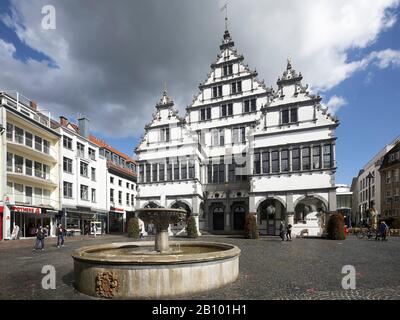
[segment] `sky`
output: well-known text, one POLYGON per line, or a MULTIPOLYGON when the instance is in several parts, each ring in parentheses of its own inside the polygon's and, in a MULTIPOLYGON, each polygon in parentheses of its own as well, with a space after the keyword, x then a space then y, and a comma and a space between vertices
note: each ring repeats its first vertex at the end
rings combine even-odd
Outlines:
MULTIPOLYGON (((199 83, 205 80, 211 63, 215 61, 224 30, 224 14, 219 10, 226 2, 218 0, 68 0, 0 0, 0 90, 16 90, 38 103, 43 110, 51 110, 51 116, 56 119, 62 114, 73 121, 81 116, 89 117, 91 132, 132 157, 144 129, 144 124, 150 121, 166 81, 169 94, 182 114, 198 90, 199 83), (55 7, 55 29, 45 30, 42 23, 46 16, 41 10, 46 4, 55 7)), ((303 83, 309 84, 312 91, 321 95, 324 103, 341 121, 337 131, 337 165, 336 183, 350 184, 353 176, 379 151, 400 134, 400 24, 399 20, 400 0, 282 0, 230 0, 228 5, 229 29, 238 51, 243 54, 249 67, 256 70, 267 85, 276 88, 276 81, 285 68, 289 56, 294 68, 303 74, 303 83)))

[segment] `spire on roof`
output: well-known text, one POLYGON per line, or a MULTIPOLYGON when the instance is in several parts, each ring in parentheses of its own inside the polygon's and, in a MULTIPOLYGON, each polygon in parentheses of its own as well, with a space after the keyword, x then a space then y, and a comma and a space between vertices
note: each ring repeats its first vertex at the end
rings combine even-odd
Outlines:
POLYGON ((168 94, 167 89, 167 83, 165 80, 164 83, 163 93, 159 101, 156 106, 158 108, 167 108, 173 106, 174 104, 173 100, 172 100, 168 94))
POLYGON ((230 35, 228 28, 228 3, 227 3, 221 8, 221 12, 225 10, 225 29, 221 46, 220 47, 221 50, 223 50, 229 47, 233 47, 234 45, 234 43, 230 35))
POLYGON ((287 60, 287 64, 286 69, 283 73, 282 77, 278 78, 278 85, 285 83, 292 82, 298 82, 302 80, 302 76, 301 73, 297 73, 295 69, 293 69, 292 63, 292 59, 289 57, 287 60))

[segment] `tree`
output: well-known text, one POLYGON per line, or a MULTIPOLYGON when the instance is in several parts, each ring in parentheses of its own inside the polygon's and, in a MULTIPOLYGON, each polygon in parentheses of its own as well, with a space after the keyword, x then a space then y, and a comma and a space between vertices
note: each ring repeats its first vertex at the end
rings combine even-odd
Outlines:
POLYGON ((198 236, 197 228, 196 224, 196 220, 194 216, 190 216, 187 218, 187 222, 186 229, 187 237, 192 238, 197 238, 198 236))
POLYGON ((128 224, 128 236, 135 239, 139 239, 140 237, 140 232, 139 219, 136 217, 129 219, 128 224))
POLYGON ((327 235, 328 239, 335 240, 345 240, 346 237, 344 227, 345 229, 345 223, 343 215, 339 213, 335 213, 330 216, 327 226, 327 235))
POLYGON ((259 233, 258 226, 257 222, 256 215, 250 213, 246 215, 245 220, 244 237, 247 239, 258 239, 259 237, 259 233))

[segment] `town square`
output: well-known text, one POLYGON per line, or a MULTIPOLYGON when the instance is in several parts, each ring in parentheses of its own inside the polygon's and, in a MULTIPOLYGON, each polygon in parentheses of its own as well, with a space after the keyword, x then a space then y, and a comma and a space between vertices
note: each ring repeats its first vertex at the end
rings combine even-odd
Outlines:
MULTIPOLYGON (((251 0, 249 6, 240 1, 115 1, 36 1, 32 3, 6 0, 0 4, 0 64, 3 70, 0 85, 0 279, 0 300, 261 300, 399 300, 400 222, 400 172, 399 91, 400 45, 399 0, 353 1, 282 1, 251 0)), ((158 305, 152 314, 183 314, 194 311, 158 305)), ((232 306, 205 312, 246 312, 246 306, 232 306)))

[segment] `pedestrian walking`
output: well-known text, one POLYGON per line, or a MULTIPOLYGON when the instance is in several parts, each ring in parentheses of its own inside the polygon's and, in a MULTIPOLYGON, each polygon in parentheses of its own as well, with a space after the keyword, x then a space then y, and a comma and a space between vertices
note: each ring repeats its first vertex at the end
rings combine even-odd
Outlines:
POLYGON ((36 233, 36 241, 34 250, 40 250, 44 251, 44 247, 45 231, 42 226, 39 226, 36 233))
POLYGON ((56 230, 56 234, 58 239, 57 242, 57 247, 60 248, 60 246, 64 247, 64 237, 66 232, 62 224, 59 224, 56 230))
MULTIPOLYGON (((379 236, 380 236, 382 241, 387 241, 387 236, 389 231, 389 227, 388 226, 385 222, 386 221, 382 221, 380 224, 379 229, 379 236)), ((376 241, 378 236, 377 234, 376 241)))
POLYGON ((282 219, 280 225, 280 236, 283 242, 284 241, 285 241, 286 228, 285 223, 282 219))
POLYGON ((97 232, 97 227, 95 223, 93 223, 92 229, 93 235, 94 233, 94 238, 96 238, 97 232))
POLYGON ((287 241, 292 241, 291 233, 292 231, 292 225, 289 223, 287 226, 286 237, 287 241))

